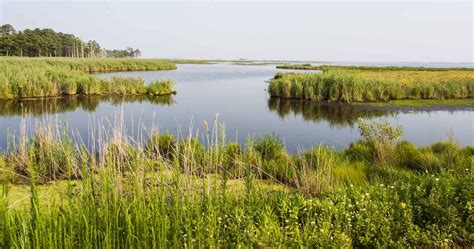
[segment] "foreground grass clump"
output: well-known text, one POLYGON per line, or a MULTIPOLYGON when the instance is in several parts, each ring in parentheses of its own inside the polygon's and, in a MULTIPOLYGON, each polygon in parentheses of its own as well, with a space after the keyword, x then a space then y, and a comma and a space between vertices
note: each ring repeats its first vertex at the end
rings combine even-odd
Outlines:
POLYGON ((286 64, 282 65, 277 65, 276 68, 279 69, 284 69, 301 70, 321 70, 320 67, 311 65, 312 64, 286 64))
POLYGON ((408 99, 455 99, 474 98, 474 70, 464 69, 427 69, 415 68, 410 71, 408 67, 396 71, 397 68, 323 67, 324 73, 320 74, 286 73, 278 73, 270 83, 268 90, 270 95, 274 97, 302 99, 322 101, 356 102, 401 100, 408 99))
POLYGON ((115 71, 144 70, 153 70, 176 69, 175 65, 171 62, 152 60, 126 59, 81 59, 59 58, 3 58, 0 58, 0 99, 54 97, 64 95, 129 94, 150 94, 154 95, 173 94, 168 81, 156 82, 150 87, 145 86, 143 79, 133 78, 121 78, 115 77, 111 79, 101 79, 89 73, 92 72, 115 71))
POLYGON ((386 124, 359 122, 365 139, 341 151, 324 146, 316 146, 295 155, 287 153, 281 139, 274 135, 268 135, 256 140, 249 139, 245 146, 225 141, 217 127, 213 129, 204 141, 198 141, 192 133, 187 137, 175 137, 170 134, 151 134, 150 140, 138 141, 127 136, 119 129, 111 130, 112 136, 98 142, 100 146, 91 148, 76 142, 53 127, 40 127, 30 136, 22 137, 17 145, 0 157, 0 247, 7 247, 157 247, 165 248, 200 247, 416 247, 473 246, 472 204, 474 148, 461 147, 452 141, 443 141, 427 147, 419 147, 398 140, 399 130, 386 124))
POLYGON ((177 93, 173 90, 174 82, 175 81, 167 80, 157 80, 159 81, 154 81, 148 84, 147 89, 147 93, 150 95, 167 95, 171 93, 173 94, 177 93))

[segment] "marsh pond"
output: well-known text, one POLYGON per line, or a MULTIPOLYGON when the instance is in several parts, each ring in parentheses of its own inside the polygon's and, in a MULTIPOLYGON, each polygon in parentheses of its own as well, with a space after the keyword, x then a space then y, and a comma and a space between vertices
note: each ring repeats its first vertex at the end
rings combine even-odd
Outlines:
POLYGON ((154 128, 164 132, 187 134, 191 130, 205 130, 204 123, 212 124, 218 113, 218 120, 224 124, 227 139, 245 143, 249 136, 259 137, 264 134, 275 133, 283 139, 288 150, 292 152, 317 144, 325 144, 339 148, 343 148, 360 138, 357 125, 357 118, 369 120, 386 120, 393 124, 401 125, 404 129, 404 139, 418 145, 427 145, 446 138, 453 138, 463 145, 474 145, 474 107, 440 107, 418 108, 375 107, 334 103, 330 104, 319 103, 312 101, 290 100, 270 98, 266 90, 269 80, 279 71, 287 72, 291 70, 276 69, 274 65, 235 65, 227 63, 219 64, 179 64, 177 70, 102 73, 97 76, 109 78, 115 76, 140 77, 149 82, 159 79, 170 79, 175 81, 176 95, 159 97, 145 96, 77 96, 29 100, 0 100, 0 147, 6 148, 11 134, 19 134, 23 121, 27 129, 33 129, 35 123, 39 121, 58 120, 76 135, 86 137, 88 132, 99 122, 112 125, 118 119, 123 119, 129 134, 137 133, 140 128, 150 129, 154 128))

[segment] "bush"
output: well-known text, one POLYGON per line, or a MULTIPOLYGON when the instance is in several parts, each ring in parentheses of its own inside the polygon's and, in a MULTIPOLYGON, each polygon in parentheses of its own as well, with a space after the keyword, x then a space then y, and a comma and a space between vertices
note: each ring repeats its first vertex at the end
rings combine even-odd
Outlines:
POLYGON ((209 169, 206 164, 206 150, 204 146, 200 143, 198 139, 194 138, 187 138, 179 142, 179 148, 178 146, 179 155, 178 159, 181 167, 184 172, 189 174, 201 176, 205 173, 208 173, 209 169))
POLYGON ((393 161, 393 157, 394 147, 397 141, 399 140, 403 133, 403 130, 401 126, 396 127, 392 126, 386 121, 378 122, 374 121, 371 123, 366 123, 363 119, 359 118, 358 122, 360 134, 365 140, 365 141, 373 144, 375 149, 375 158, 378 163, 389 164, 393 161))

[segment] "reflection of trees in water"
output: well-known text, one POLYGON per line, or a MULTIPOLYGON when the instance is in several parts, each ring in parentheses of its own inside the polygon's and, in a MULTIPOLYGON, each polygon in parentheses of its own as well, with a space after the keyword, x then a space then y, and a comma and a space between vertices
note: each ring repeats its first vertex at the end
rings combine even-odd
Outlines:
POLYGON ((53 114, 73 111, 79 108, 88 112, 94 112, 101 102, 107 102, 113 105, 118 105, 124 103, 131 103, 135 102, 140 103, 149 103, 158 105, 169 106, 175 103, 171 95, 167 96, 130 95, 103 95, 105 96, 98 95, 94 96, 64 96, 56 98, 29 99, 15 100, 0 100, 0 116, 15 116, 25 114, 36 116, 47 114, 53 114))
POLYGON ((358 118, 372 118, 395 114, 393 110, 388 110, 374 109, 363 107, 352 106, 348 104, 335 104, 323 103, 315 101, 296 100, 276 98, 270 98, 268 101, 268 108, 272 111, 276 111, 281 118, 284 118, 290 114, 303 116, 304 120, 316 122, 323 121, 327 121, 333 126, 343 126, 347 125, 352 126, 356 123, 358 118))

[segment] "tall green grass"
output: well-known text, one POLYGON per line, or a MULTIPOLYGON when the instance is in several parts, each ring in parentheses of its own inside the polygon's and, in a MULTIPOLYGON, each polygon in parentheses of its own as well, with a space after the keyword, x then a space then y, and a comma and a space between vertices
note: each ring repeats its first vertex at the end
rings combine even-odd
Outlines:
POLYGON ((423 67, 401 66, 352 66, 330 65, 324 65, 314 66, 309 63, 304 64, 289 64, 277 65, 276 68, 281 69, 290 69, 299 70, 297 69, 306 70, 319 70, 323 71, 336 70, 349 70, 370 71, 474 71, 473 68, 460 67, 448 68, 423 67))
POLYGON ((117 71, 142 70, 155 70, 176 69, 175 65, 171 62, 152 60, 126 59, 82 59, 60 58, 8 58, 4 57, 0 59, 0 99, 51 97, 63 95, 76 95, 119 94, 123 95, 130 94, 148 94, 161 95, 175 93, 170 88, 171 84, 167 81, 156 83, 149 87, 144 85, 144 80, 137 78, 123 78, 115 77, 111 79, 101 79, 89 73, 92 72, 117 71))
POLYGON ((166 60, 145 59, 127 58, 123 59, 119 58, 72 58, 50 57, 41 57, 37 58, 23 57, 0 57, 0 68, 6 68, 12 66, 20 66, 24 68, 34 68, 57 67, 74 71, 93 72, 127 71, 158 70, 169 70, 176 69, 176 65, 172 61, 166 60))
POLYGON ((326 65, 318 66, 319 70, 327 71, 330 70, 348 70, 371 71, 474 71, 474 68, 458 67, 452 67, 448 68, 440 67, 433 67, 399 66, 354 66, 326 65))
POLYGON ((284 73, 278 73, 270 83, 268 89, 269 94, 273 97, 301 99, 324 101, 354 102, 375 101, 384 101, 406 99, 449 99, 474 98, 474 70, 445 69, 441 70, 402 69, 398 70, 391 68, 386 70, 369 68, 369 69, 329 67, 322 74, 284 73))
POLYGON ((474 242, 472 236, 473 148, 457 146, 453 141, 442 142, 426 147, 407 146, 406 142, 399 143, 393 152, 398 155, 392 162, 381 164, 372 156, 375 152, 374 141, 371 136, 341 152, 324 146, 317 146, 294 155, 287 153, 281 139, 274 135, 249 140, 244 147, 226 141, 218 123, 206 130, 203 141, 196 140, 196 133, 183 137, 166 134, 149 134, 152 139, 136 140, 124 134, 121 128, 111 128, 109 137, 97 137, 99 146, 91 149, 50 125, 39 126, 33 133, 23 135, 19 142, 0 158, 2 185, 0 192, 0 246, 8 248, 15 247, 157 247, 161 248, 206 247, 421 247, 471 246, 474 242), (435 168, 426 163, 424 157, 430 157, 438 163, 435 168))
POLYGON ((277 65, 276 68, 279 69, 284 69, 301 70, 321 70, 320 67, 311 65, 312 64, 286 64, 282 65, 277 65))

